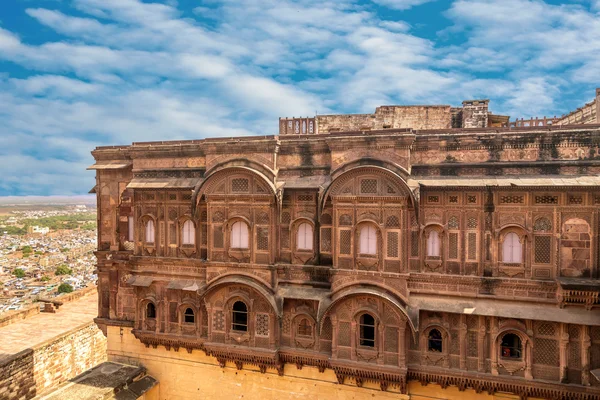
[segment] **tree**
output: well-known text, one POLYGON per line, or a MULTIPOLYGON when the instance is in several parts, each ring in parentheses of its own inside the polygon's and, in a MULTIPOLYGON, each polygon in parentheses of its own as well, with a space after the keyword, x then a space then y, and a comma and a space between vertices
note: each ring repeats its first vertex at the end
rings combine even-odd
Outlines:
POLYGON ((66 265, 62 264, 56 268, 55 275, 70 275, 72 274, 72 270, 66 265))
POLYGON ((21 252, 22 250, 23 254, 27 253, 31 253, 33 250, 31 246, 27 245, 23 247, 22 246, 21 252))
POLYGON ((61 283, 63 284, 59 285, 58 290, 57 288, 58 293, 69 293, 73 292, 73 288, 70 284, 66 283, 61 283))
POLYGON ((40 280, 43 282, 45 282, 50 281, 50 277, 47 276, 43 276, 40 280))
POLYGON ((25 276, 25 271, 23 269, 19 268, 15 268, 13 271, 13 275, 18 278, 24 278, 25 276))

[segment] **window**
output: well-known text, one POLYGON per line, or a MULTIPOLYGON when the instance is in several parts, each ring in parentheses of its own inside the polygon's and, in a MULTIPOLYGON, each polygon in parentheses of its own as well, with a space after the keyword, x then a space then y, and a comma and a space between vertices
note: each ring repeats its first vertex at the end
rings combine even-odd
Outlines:
POLYGON ((247 224, 241 221, 233 223, 231 230, 231 248, 247 249, 249 245, 248 244, 248 229, 247 224))
POLYGON ((442 336, 439 330, 437 329, 431 329, 428 335, 428 351, 441 353, 443 348, 442 341, 442 336))
POLYGON ((308 320, 304 317, 300 322, 297 329, 297 334, 298 336, 311 337, 312 335, 312 327, 308 320))
POLYGON ((149 302, 146 308, 146 316, 148 319, 152 319, 156 318, 156 308, 154 304, 149 302))
POLYGON ((502 259, 504 263, 522 263, 522 246, 519 237, 516 233, 512 232, 506 235, 504 239, 502 247, 503 251, 503 257, 502 259))
POLYGON ((440 255, 440 242, 439 235, 438 231, 434 230, 429 231, 429 236, 427 240, 427 256, 430 257, 439 257, 440 255))
POLYGON ((377 254, 377 242, 376 229, 371 225, 366 225, 361 228, 360 233, 360 253, 363 254, 373 255, 377 254))
POLYGON ((182 232, 182 244, 185 245, 194 245, 195 243, 195 228, 194 224, 191 220, 187 220, 183 225, 182 232))
POLYGON ((151 220, 148 220, 146 224, 145 235, 145 239, 146 243, 150 243, 153 244, 155 240, 155 234, 154 221, 150 219, 151 220))
POLYGON ((311 225, 307 223, 303 223, 298 226, 297 241, 297 250, 313 250, 313 231, 311 225))
POLYGON ((195 321, 195 315, 193 310, 191 309, 193 308, 186 308, 185 312, 184 313, 184 322, 187 323, 194 323, 195 321))
POLYGON ((236 301, 233 306, 232 315, 232 330, 238 331, 247 332, 248 328, 248 314, 247 307, 245 303, 241 301, 236 301))
POLYGON ((522 344, 519 336, 515 334, 510 333, 502 336, 501 349, 501 356, 504 358, 521 359, 522 355, 522 344))
POLYGON ((128 219, 128 236, 127 240, 130 242, 133 242, 134 240, 134 220, 133 216, 129 216, 128 219))
POLYGON ((374 317, 369 314, 365 314, 361 315, 359 322, 360 341, 359 342, 361 346, 371 347, 375 347, 375 322, 374 317))

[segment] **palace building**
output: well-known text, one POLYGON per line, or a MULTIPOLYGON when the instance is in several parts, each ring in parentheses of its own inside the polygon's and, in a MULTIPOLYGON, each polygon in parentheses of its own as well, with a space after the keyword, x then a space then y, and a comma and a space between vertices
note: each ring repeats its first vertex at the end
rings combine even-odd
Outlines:
POLYGON ((490 113, 488 100, 466 100, 461 106, 381 106, 372 114, 280 118, 279 135, 138 143, 125 146, 98 147, 94 151, 98 208, 98 247, 99 305, 97 323, 108 337, 108 360, 144 366, 159 383, 160 399, 216 398, 285 399, 435 398, 440 399, 600 399, 600 91, 594 101, 564 117, 509 121, 509 117, 490 113))

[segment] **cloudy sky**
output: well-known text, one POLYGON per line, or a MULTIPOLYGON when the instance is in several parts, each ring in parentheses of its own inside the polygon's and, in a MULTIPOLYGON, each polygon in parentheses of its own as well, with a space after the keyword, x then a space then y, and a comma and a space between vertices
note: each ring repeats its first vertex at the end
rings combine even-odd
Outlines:
POLYGON ((595 87, 600 87, 600 0, 566 2, 530 0, 167 0, 0 0, 0 195, 65 195, 86 193, 94 184, 94 173, 84 169, 93 162, 90 152, 96 145, 123 144, 140 141, 266 134, 275 134, 279 116, 305 116, 320 113, 372 112, 380 104, 459 104, 467 98, 490 98, 492 111, 518 117, 560 115, 593 99, 595 87))

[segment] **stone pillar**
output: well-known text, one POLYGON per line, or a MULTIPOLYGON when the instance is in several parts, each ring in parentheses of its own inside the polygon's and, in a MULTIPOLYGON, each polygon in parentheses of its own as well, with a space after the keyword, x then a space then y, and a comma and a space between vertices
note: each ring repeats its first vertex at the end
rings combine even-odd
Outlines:
MULTIPOLYGON (((357 325, 356 320, 353 319, 351 322, 351 331, 350 335, 351 335, 350 339, 351 349, 357 349, 356 337, 357 329, 357 325)), ((355 351, 351 351, 351 360, 356 361, 356 353, 355 351)))
POLYGON ((337 359, 338 357, 338 351, 337 346, 339 332, 338 327, 338 323, 337 318, 334 313, 330 318, 331 318, 332 330, 332 359, 337 359))
POLYGON ((466 357, 467 347, 466 349, 467 331, 466 314, 461 314, 460 318, 459 335, 460 360, 459 367, 460 369, 465 370, 467 369, 466 357))
POLYGON ((486 335, 485 316, 479 316, 479 320, 478 343, 478 372, 485 372, 485 354, 484 354, 486 335))
MULTIPOLYGON (((406 325, 398 327, 398 365, 401 369, 406 367, 406 325)), ((413 334, 410 331, 409 334, 413 334)))
POLYGON ((568 383, 568 349, 569 343, 568 324, 562 323, 561 322, 559 330, 559 350, 560 382, 563 383, 568 383))
POLYGON ((582 368, 581 372, 582 374, 581 379, 582 385, 589 386, 590 384, 590 347, 591 349, 590 326, 582 326, 581 355, 581 362, 582 368))
POLYGON ((497 345, 496 341, 498 333, 498 321, 497 317, 490 317, 490 335, 492 342, 490 348, 491 370, 492 375, 499 375, 498 368, 498 352, 497 345))

